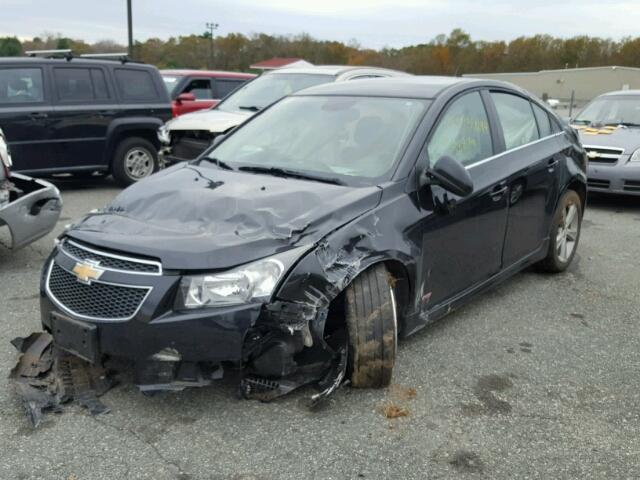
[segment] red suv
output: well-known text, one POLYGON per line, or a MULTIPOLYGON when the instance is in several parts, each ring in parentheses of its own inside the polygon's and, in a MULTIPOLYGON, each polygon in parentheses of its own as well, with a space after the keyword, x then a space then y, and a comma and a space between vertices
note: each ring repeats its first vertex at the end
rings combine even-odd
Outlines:
POLYGON ((217 71, 191 70, 161 70, 161 74, 172 101, 172 112, 174 117, 187 113, 215 106, 218 102, 247 81, 253 79, 256 75, 244 73, 217 71))

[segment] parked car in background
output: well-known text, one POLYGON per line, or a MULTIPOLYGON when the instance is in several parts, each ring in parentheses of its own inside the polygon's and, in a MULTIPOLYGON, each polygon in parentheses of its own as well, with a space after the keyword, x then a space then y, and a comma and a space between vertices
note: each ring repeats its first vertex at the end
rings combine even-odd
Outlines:
POLYGON ((50 232, 55 226, 59 218, 62 206, 62 202, 58 189, 50 183, 11 172, 12 162, 11 154, 2 129, 0 129, 0 228, 8 228, 10 233, 11 241, 10 245, 1 245, 16 249, 22 247, 40 238, 50 232))
POLYGON ((61 173, 90 174, 94 172, 112 173, 118 184, 128 185, 153 173, 158 167, 157 153, 159 145, 156 134, 158 127, 171 117, 171 107, 168 95, 158 70, 153 66, 125 61, 86 59, 69 56, 65 58, 0 58, 0 125, 10 142, 15 170, 33 175, 44 176, 61 173))
POLYGON ((566 270, 576 253, 586 198, 586 156, 576 133, 541 102, 511 84, 467 78, 411 77, 343 82, 317 86, 288 96, 243 124, 198 159, 177 164, 122 192, 107 208, 88 215, 67 230, 43 267, 41 322, 59 347, 97 363, 106 355, 134 359, 140 388, 157 389, 202 385, 201 378, 219 378, 228 368, 243 368, 241 392, 265 400, 314 382, 327 394, 348 375, 355 387, 381 387, 390 384, 398 336, 407 336, 532 264, 552 273, 566 270))
POLYGON ((194 159, 208 147, 216 136, 223 134, 245 121, 256 113, 283 97, 305 88, 324 83, 336 82, 359 79, 404 76, 408 73, 381 68, 353 66, 315 66, 300 68, 284 68, 268 72, 243 86, 212 109, 181 116, 169 122, 158 130, 158 136, 163 145, 161 153, 163 159, 167 164, 194 159))
POLYGON ((213 107, 221 100, 248 81, 256 77, 254 74, 219 71, 193 70, 161 70, 160 72, 168 92, 172 100, 172 113, 173 117, 192 112, 213 107))
POLYGON ((588 176, 589 191, 640 196, 640 90, 626 90, 607 93, 598 97, 588 104, 570 123, 578 130, 582 142, 587 152, 589 163, 587 175, 588 176))

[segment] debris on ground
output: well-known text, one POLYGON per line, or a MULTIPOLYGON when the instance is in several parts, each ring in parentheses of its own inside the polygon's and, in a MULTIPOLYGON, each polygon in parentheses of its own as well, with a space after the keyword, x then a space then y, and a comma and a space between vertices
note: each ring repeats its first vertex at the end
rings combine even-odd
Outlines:
POLYGON ((28 418, 35 429, 40 425, 46 412, 59 413, 63 411, 63 405, 73 402, 89 410, 92 415, 107 413, 109 410, 98 398, 111 388, 115 383, 103 367, 91 364, 54 346, 52 336, 45 332, 36 332, 24 338, 18 337, 10 342, 21 354, 15 366, 11 371, 9 376, 22 400, 28 418))
POLYGON ((406 417, 410 415, 410 410, 404 404, 406 401, 415 399, 417 396, 417 392, 415 388, 401 386, 403 385, 393 384, 389 387, 389 395, 390 399, 383 403, 380 407, 380 411, 387 419, 394 419, 402 417, 406 417))

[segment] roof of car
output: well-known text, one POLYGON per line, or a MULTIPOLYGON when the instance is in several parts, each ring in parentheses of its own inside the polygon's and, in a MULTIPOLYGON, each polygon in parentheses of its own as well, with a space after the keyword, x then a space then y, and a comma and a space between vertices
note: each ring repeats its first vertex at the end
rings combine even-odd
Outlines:
MULTIPOLYGON (((118 59, 113 59, 107 60, 88 57, 84 58, 74 57, 70 59, 62 58, 25 57, 0 57, 0 64, 35 64, 40 65, 45 64, 62 65, 79 65, 77 64, 94 65, 98 64, 107 65, 114 65, 119 66, 123 65, 118 59)), ((125 61, 124 65, 130 66, 150 68, 156 68, 152 65, 134 61, 125 61)))
POLYGON ((352 71, 361 70, 386 72, 407 75, 406 73, 380 67, 361 66, 341 65, 316 65, 318 66, 304 67, 286 67, 268 71, 263 75, 286 74, 321 74, 334 76, 338 76, 352 71))
POLYGON ((602 94, 601 96, 620 96, 624 95, 629 96, 640 96, 640 90, 619 90, 617 91, 613 91, 602 94))
POLYGON ((256 77, 255 74, 239 72, 221 71, 203 70, 181 69, 164 69, 159 72, 164 75, 185 76, 199 76, 212 77, 237 78, 248 79, 256 77))
POLYGON ((488 82, 470 78, 435 76, 402 76, 388 78, 357 80, 325 84, 309 88, 298 92, 293 95, 344 95, 367 96, 422 98, 428 99, 437 97, 440 92, 454 85, 480 83, 505 84, 501 82, 488 82))

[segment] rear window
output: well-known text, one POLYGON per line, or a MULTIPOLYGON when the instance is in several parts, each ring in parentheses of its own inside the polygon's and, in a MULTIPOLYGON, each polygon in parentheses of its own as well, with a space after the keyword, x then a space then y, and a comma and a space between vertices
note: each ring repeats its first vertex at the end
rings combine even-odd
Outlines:
POLYGON ((41 68, 9 68, 5 69, 0 69, 0 104, 38 103, 44 101, 43 84, 43 77, 41 68))
POLYGON ((102 70, 95 68, 54 68, 54 74, 58 99, 64 102, 87 101, 109 99, 108 91, 102 70))
POLYGON ((148 71, 120 68, 115 70, 115 76, 119 91, 124 100, 139 101, 155 100, 159 97, 152 77, 148 71))
POLYGON ((523 98, 512 94, 492 92, 491 95, 493 99, 504 135, 504 139, 507 150, 519 147, 538 139, 539 137, 536 120, 530 102, 523 98))
POLYGON ((548 136, 552 133, 552 129, 550 119, 548 114, 542 108, 535 104, 532 104, 535 116, 538 124, 538 128, 540 133, 540 138, 548 136))

